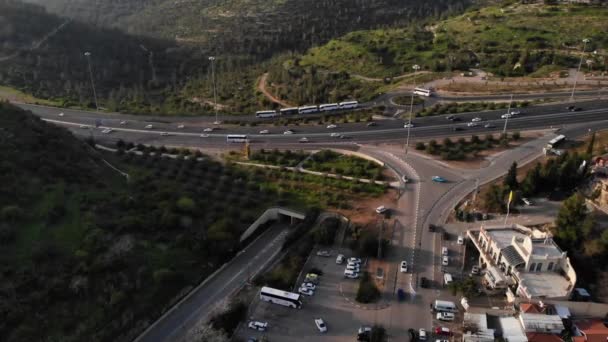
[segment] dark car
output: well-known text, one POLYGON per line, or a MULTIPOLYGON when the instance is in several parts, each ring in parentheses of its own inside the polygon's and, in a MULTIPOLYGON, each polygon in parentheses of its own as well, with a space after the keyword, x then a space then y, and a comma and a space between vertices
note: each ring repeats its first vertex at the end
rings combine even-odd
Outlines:
POLYGON ((406 298, 406 294, 404 290, 400 288, 399 288, 397 292, 397 296, 399 301, 404 301, 406 298))
POLYGON ((574 107, 571 111, 571 112, 575 112, 580 111, 583 109, 579 107, 574 107))
POLYGON ((426 277, 421 277, 420 282, 420 287, 423 288, 428 288, 429 286, 429 285, 428 281, 426 277))
POLYGON ((434 232, 436 230, 436 226, 433 224, 429 224, 428 227, 428 231, 430 232, 434 232))
POLYGON ((456 132, 457 131, 462 131, 465 129, 462 127, 456 126, 455 128, 454 126, 452 130, 456 132))
POLYGON ((410 341, 411 342, 416 341, 417 337, 416 338, 416 333, 414 329, 410 328, 409 330, 408 328, 408 333, 410 341))

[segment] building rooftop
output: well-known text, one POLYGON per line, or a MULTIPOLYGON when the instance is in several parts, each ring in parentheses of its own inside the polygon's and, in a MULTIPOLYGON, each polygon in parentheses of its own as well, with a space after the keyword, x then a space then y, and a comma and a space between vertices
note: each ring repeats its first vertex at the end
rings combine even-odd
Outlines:
POLYGON ((541 313, 524 313, 526 312, 520 314, 521 322, 523 325, 526 332, 560 333, 564 328, 562 320, 558 315, 549 315, 541 313))
POLYGON ((533 333, 526 333, 527 339, 528 337, 528 342, 563 342, 562 338, 560 336, 553 334, 531 332, 533 333))
POLYGON ((514 317, 500 317, 499 320, 500 330, 504 339, 510 342, 527 342, 527 337, 521 326, 520 322, 514 317))
POLYGON ((493 240, 500 250, 508 246, 511 246, 511 244, 513 237, 524 239, 527 235, 522 232, 518 230, 513 229, 510 227, 505 227, 502 229, 487 229, 486 232, 492 241, 493 240))
POLYGON ((552 239, 542 240, 532 239, 533 244, 532 253, 535 256, 539 256, 560 257, 562 254, 562 250, 556 245, 552 239))
POLYGON ((573 342, 604 342, 608 341, 608 327, 600 320, 582 320, 574 322, 576 326, 582 334, 582 336, 573 336, 573 342))
POLYGON ((554 298, 567 297, 570 292, 570 281, 558 273, 552 272, 518 272, 517 275, 520 280, 520 286, 524 292, 528 295, 528 298, 535 298, 539 297, 554 298))

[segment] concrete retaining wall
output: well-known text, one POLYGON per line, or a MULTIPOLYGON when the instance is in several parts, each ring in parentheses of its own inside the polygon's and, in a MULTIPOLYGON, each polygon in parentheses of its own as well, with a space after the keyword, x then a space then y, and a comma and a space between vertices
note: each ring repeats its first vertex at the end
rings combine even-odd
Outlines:
POLYGON ((303 213, 299 212, 286 208, 274 207, 266 210, 263 214, 258 217, 254 223, 250 225, 247 229, 241 236, 239 242, 242 242, 248 238, 257 230, 259 226, 272 220, 278 220, 281 215, 285 215, 294 218, 302 220, 307 216, 303 213))

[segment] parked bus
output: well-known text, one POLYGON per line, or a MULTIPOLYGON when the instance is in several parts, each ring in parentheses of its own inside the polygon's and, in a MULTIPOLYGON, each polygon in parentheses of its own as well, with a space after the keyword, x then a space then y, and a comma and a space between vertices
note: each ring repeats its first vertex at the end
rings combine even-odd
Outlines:
POLYGON ((299 294, 288 292, 281 290, 268 287, 263 287, 260 291, 260 300, 298 309, 301 308, 302 303, 300 299, 301 296, 299 294))
POLYGON ((344 101, 346 102, 341 102, 338 104, 341 110, 342 109, 353 109, 358 107, 358 101, 344 101))
POLYGON ((319 111, 318 107, 315 105, 313 106, 306 106, 298 107, 298 113, 301 114, 315 113, 319 111))
POLYGON ((319 111, 323 112, 326 111, 331 111, 340 109, 338 103, 332 103, 330 104, 323 104, 319 106, 319 111))
POLYGON ((298 107, 288 107, 290 108, 286 108, 280 109, 280 114, 283 115, 293 115, 298 114, 298 107))
POLYGON ((458 312, 458 309, 454 302, 439 300, 435 300, 434 305, 434 309, 435 311, 446 312, 458 312))
POLYGON ((265 111, 257 111, 255 115, 258 118, 270 118, 275 117, 277 116, 277 112, 273 110, 267 110, 265 111))
POLYGON ((248 136, 246 135, 227 135, 227 142, 232 143, 236 143, 247 142, 248 140, 248 136))
POLYGON ((560 135, 556 137, 549 141, 546 147, 548 149, 552 149, 554 148, 566 139, 567 138, 563 135, 560 135))
POLYGON ((414 90, 414 94, 417 95, 428 97, 432 96, 432 89, 420 88, 415 88, 414 90))

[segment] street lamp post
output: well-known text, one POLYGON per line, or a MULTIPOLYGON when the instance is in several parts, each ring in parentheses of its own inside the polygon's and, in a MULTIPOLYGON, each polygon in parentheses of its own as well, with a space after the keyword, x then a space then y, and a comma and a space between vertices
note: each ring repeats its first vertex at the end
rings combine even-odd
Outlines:
POLYGON ((211 63, 212 79, 213 88, 214 104, 213 104, 215 115, 215 119, 214 124, 218 125, 219 124, 220 124, 218 117, 217 104, 217 96, 216 85, 214 67, 215 56, 211 56, 208 58, 211 63))
POLYGON ((585 52, 586 44, 591 40, 587 38, 583 39, 584 44, 581 56, 575 76, 572 90, 570 100, 572 103, 574 100, 574 96, 578 78, 578 75, 580 71, 582 65, 583 59, 585 52))
POLYGON ((90 59, 91 53, 87 51, 87 52, 84 53, 84 56, 86 56, 88 65, 89 75, 94 97, 95 105, 97 112, 99 109, 98 102, 97 98, 96 91, 94 83, 92 69, 90 59))
POLYGON ((512 93, 510 97, 510 101, 508 107, 508 108, 505 119, 505 123, 503 129, 503 135, 506 134, 508 120, 511 115, 511 107, 513 99, 513 95, 512 93))
POLYGON ((414 94, 415 84, 415 77, 417 72, 421 67, 416 64, 412 66, 412 69, 414 69, 414 77, 413 82, 412 84, 413 88, 411 92, 411 96, 410 109, 408 122, 407 129, 407 133, 405 151, 405 156, 407 157, 409 147, 410 133, 413 111, 414 94))

